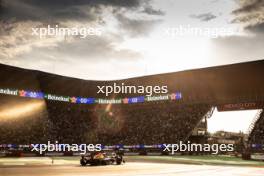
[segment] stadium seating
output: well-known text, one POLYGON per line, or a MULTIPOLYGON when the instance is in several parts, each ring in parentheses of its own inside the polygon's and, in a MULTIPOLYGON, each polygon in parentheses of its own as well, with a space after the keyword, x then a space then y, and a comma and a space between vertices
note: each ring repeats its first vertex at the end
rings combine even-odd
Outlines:
POLYGON ((192 105, 182 105, 171 102, 161 102, 158 104, 152 104, 146 105, 142 104, 134 105, 115 105, 98 107, 94 106, 89 107, 80 105, 50 101, 46 103, 46 109, 34 115, 23 118, 4 121, 0 121, 0 140, 2 144, 17 144, 46 143, 48 140, 53 141, 58 141, 61 143, 101 143, 107 145, 124 144, 128 145, 143 144, 151 144, 174 143, 180 140, 185 140, 196 125, 210 109, 209 105, 202 104, 192 105))
POLYGON ((249 142, 252 146, 253 150, 254 148, 257 149, 262 149, 262 145, 264 145, 264 111, 262 111, 260 115, 260 117, 259 117, 257 122, 255 122, 255 125, 251 132, 249 136, 249 142))

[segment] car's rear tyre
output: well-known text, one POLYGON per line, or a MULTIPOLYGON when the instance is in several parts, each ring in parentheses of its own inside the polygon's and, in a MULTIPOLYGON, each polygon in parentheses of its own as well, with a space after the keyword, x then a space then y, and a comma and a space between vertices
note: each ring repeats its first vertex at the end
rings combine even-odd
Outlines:
POLYGON ((80 162, 80 163, 82 166, 86 166, 87 162, 86 164, 85 160, 81 159, 80 162))

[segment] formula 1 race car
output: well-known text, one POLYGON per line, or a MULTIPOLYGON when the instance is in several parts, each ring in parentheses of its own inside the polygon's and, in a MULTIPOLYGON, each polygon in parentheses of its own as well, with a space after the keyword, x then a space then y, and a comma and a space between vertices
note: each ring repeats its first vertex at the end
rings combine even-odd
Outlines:
POLYGON ((114 153, 113 152, 110 156, 105 153, 101 152, 96 152, 98 153, 91 153, 90 156, 85 156, 83 155, 80 160, 80 164, 83 166, 89 165, 93 166, 106 165, 110 165, 114 164, 119 165, 125 162, 122 155, 114 153))

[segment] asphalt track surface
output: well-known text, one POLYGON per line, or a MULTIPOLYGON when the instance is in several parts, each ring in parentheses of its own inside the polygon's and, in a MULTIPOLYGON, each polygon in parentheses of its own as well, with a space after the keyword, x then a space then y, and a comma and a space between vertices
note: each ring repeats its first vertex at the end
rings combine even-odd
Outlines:
POLYGON ((23 166, 0 166, 0 175, 3 176, 123 176, 121 175, 128 176, 264 176, 264 168, 250 167, 224 166, 195 165, 176 164, 154 163, 147 163, 131 162, 123 165, 97 166, 90 166, 82 167, 78 165, 56 166, 57 165, 51 166, 29 166, 31 165, 23 166))

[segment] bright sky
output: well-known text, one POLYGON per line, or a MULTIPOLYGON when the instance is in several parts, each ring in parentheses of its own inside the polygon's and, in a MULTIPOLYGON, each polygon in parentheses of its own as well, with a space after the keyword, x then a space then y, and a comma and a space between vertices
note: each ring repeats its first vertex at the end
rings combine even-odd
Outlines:
MULTIPOLYGON (((3 0, 3 4, 11 11, 6 10, 3 14, 13 20, 1 22, 4 27, 0 36, 0 63, 32 69, 55 73, 61 75, 86 79, 107 80, 125 78, 153 74, 179 71, 189 69, 229 64, 262 59, 264 55, 263 44, 263 39, 253 32, 243 30, 244 24, 233 22, 238 19, 244 22, 250 18, 242 18, 237 14, 233 14, 234 10, 241 8, 241 4, 234 0, 153 0, 146 3, 144 1, 130 0, 132 7, 109 0, 106 6, 98 6, 97 9, 85 4, 85 1, 69 1, 65 4, 56 3, 55 8, 52 0, 42 1, 38 0, 32 1, 11 1, 3 0), (47 17, 50 24, 59 24, 70 27, 102 27, 102 35, 90 37, 84 39, 67 37, 58 37, 40 38, 31 35, 33 27, 47 24, 47 17), (182 35, 167 33, 167 29, 175 29, 181 26, 188 30, 188 27, 202 29, 209 28, 212 33, 214 29, 231 31, 233 35, 223 34, 215 38, 211 35, 206 36, 186 34, 182 35), (41 14, 37 16, 33 13, 41 10, 41 14), (62 13, 61 9, 66 11, 62 13)), ((105 1, 98 1, 99 5, 105 1)), ((216 35, 222 33, 218 31, 216 35)))
MULTIPOLYGON (((207 0, 200 0, 196 1, 190 0, 183 1, 169 1, 169 3, 164 3, 161 1, 156 1, 156 6, 162 9, 166 9, 166 13, 164 17, 164 21, 152 30, 152 31, 147 37, 141 38, 129 39, 121 44, 121 48, 131 49, 143 53, 142 61, 146 64, 147 69, 146 74, 150 74, 172 72, 181 70, 205 67, 237 62, 236 59, 241 58, 240 62, 244 60, 237 55, 229 55, 229 57, 219 58, 220 52, 213 48, 213 36, 190 35, 192 34, 178 35, 174 36, 166 33, 166 29, 171 28, 177 28, 181 26, 186 27, 190 26, 194 28, 196 27, 203 28, 226 28, 233 32, 234 35, 244 35, 242 31, 238 32, 240 30, 240 26, 236 24, 231 24, 229 19, 232 19, 231 11, 236 7, 235 1, 218 1, 214 3, 207 0), (205 22, 195 18, 190 18, 191 14, 204 14, 210 12, 218 16, 213 20, 207 21, 205 22)), ((226 37, 224 34, 220 37, 226 37)))
POLYGON ((215 132, 220 130, 232 132, 238 132, 242 131, 242 132, 246 133, 251 123, 256 115, 258 111, 259 110, 250 110, 236 111, 218 112, 216 108, 213 115, 209 120, 208 118, 208 131, 211 132, 215 132))

